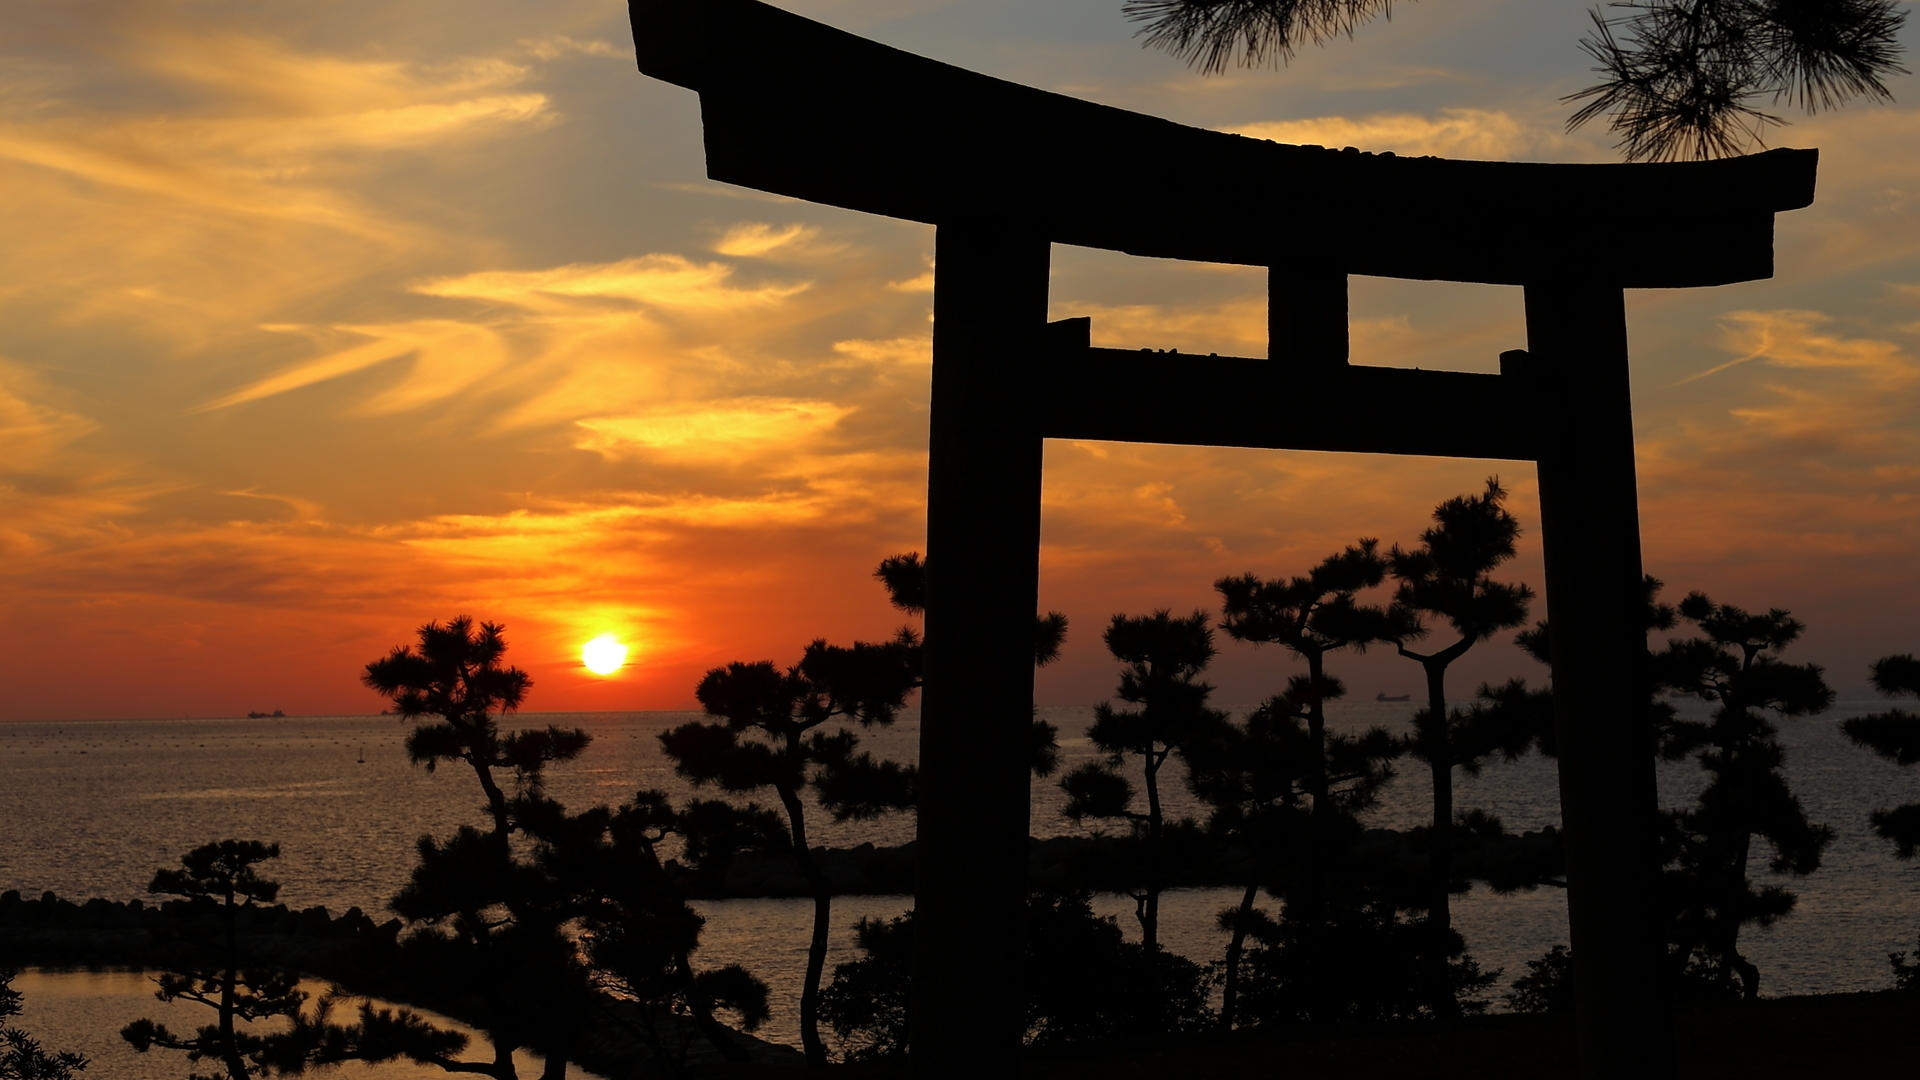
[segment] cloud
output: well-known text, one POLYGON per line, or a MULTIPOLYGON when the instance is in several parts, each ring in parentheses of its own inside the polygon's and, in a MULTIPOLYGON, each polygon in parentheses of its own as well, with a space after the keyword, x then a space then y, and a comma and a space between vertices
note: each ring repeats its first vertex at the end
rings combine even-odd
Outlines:
POLYGON ((523 42, 530 53, 542 60, 552 60, 568 54, 573 54, 621 60, 631 59, 631 51, 602 40, 581 41, 567 36, 561 35, 548 38, 523 42))
MULTIPOLYGON (((348 332, 372 336, 373 340, 297 364, 276 374, 221 396, 201 406, 202 410, 221 409, 292 391, 357 372, 371 366, 407 355, 417 350, 435 335, 398 331, 394 328, 369 327, 365 328, 340 328, 348 332)), ((456 334, 465 332, 468 328, 455 324, 452 328, 456 334)))
POLYGON ((1824 329, 1834 320, 1819 312, 1786 310, 1730 312, 1724 330, 1726 349, 1741 353, 1741 360, 1760 359, 1776 373, 1763 384, 1772 401, 1733 408, 1732 415, 1740 419, 1749 434, 1806 449, 1817 448, 1860 456, 1906 456, 1920 446, 1920 435, 1909 425, 1920 404, 1920 365, 1894 342, 1842 336, 1824 329))
POLYGON ((416 184, 390 170, 426 155, 456 153, 545 130, 558 116, 547 93, 526 86, 531 69, 496 57, 457 57, 434 61, 321 52, 264 34, 240 32, 184 12, 150 20, 125 11, 35 54, 37 92, 0 92, 0 183, 9 193, 0 210, 0 301, 22 305, 10 318, 133 335, 198 353, 251 336, 260 322, 289 322, 290 308, 473 246, 471 238, 407 203, 416 184))
POLYGON ((1502 111, 1454 108, 1427 115, 1411 113, 1386 113, 1352 117, 1332 116, 1297 120, 1253 122, 1220 129, 1254 138, 1299 145, 1317 145, 1339 148, 1350 146, 1373 152, 1391 151, 1397 154, 1487 160, 1548 159, 1571 143, 1555 129, 1545 128, 1502 111))
POLYGON ((140 50, 136 66, 161 81, 219 92, 218 104, 198 110, 129 108, 106 113, 87 111, 76 102, 64 108, 41 107, 0 133, 0 160, 56 171, 93 183, 245 213, 264 214, 337 225, 352 221, 355 208, 338 193, 301 182, 317 172, 333 171, 343 150, 423 149, 426 144, 552 122, 550 100, 540 92, 506 92, 527 77, 526 68, 483 58, 434 69, 300 53, 272 40, 227 34, 140 50), (229 96, 244 99, 244 110, 222 108, 229 96))
MULTIPOLYGON (((488 378, 519 361, 520 370, 509 381, 552 376, 554 368, 574 368, 583 355, 628 357, 635 341, 650 341, 650 353, 668 347, 658 315, 691 316, 698 322, 771 310, 808 288, 808 282, 734 286, 732 266, 720 263, 699 264, 678 255, 648 255, 601 264, 571 264, 543 270, 475 272, 417 282, 410 291, 425 296, 479 302, 506 310, 465 319, 443 318, 329 328, 367 340, 292 365, 206 402, 202 409, 228 408, 338 379, 390 361, 412 358, 411 370, 398 385, 389 386, 354 407, 369 414, 390 414, 418 408, 486 384, 488 378)), ((609 383, 603 380, 591 396, 600 407, 607 405, 609 383)), ((571 376, 563 373, 561 387, 550 387, 540 397, 549 402, 571 376)), ((632 384, 630 376, 611 385, 632 384)))
POLYGON ((835 352, 859 362, 922 367, 931 364, 931 342, 929 337, 902 337, 884 340, 848 340, 834 342, 832 347, 835 352))
POLYGON ((573 264, 540 271, 486 271, 427 281, 414 288, 423 295, 480 300, 545 311, 570 310, 554 302, 560 298, 621 300, 650 307, 715 312, 765 306, 781 302, 807 289, 806 283, 764 285, 746 289, 732 287, 733 267, 720 263, 697 264, 679 255, 654 254, 601 264, 573 264))
POLYGON ((1639 453, 1648 548, 1675 562, 1757 567, 1822 562, 1834 588, 1861 571, 1920 542, 1920 502, 1911 495, 1920 448, 1920 362, 1895 342, 1838 332, 1834 317, 1813 310, 1735 311, 1724 317, 1721 346, 1737 359, 1711 367, 1686 385, 1696 399, 1643 417, 1639 453))
POLYGON ((18 474, 46 467, 77 440, 98 428, 97 423, 91 419, 30 400, 26 395, 32 392, 38 380, 18 365, 0 362, 0 474, 18 474))
POLYGON ((1265 356, 1267 349, 1267 304, 1264 296, 1179 306, 1150 304, 1108 304, 1071 300, 1054 305, 1054 318, 1090 318, 1093 344, 1103 348, 1179 348, 1188 352, 1214 352, 1244 356, 1265 356))
POLYGON ((1819 148, 1821 156, 1817 190, 1812 206, 1777 218, 1776 263, 1783 281, 1800 287, 1870 268, 1895 267, 1910 273, 1905 265, 1920 253, 1920 125, 1920 107, 1905 105, 1864 105, 1803 118, 1774 133, 1775 145, 1819 148))
POLYGON ((854 409, 829 402, 772 398, 743 398, 701 407, 665 409, 642 415, 598 417, 576 421, 587 434, 576 443, 577 447, 611 457, 636 454, 660 455, 720 463, 815 444, 854 409))
POLYGON ((730 227, 712 249, 718 254, 743 258, 763 258, 779 255, 817 256, 820 252, 812 245, 821 232, 817 227, 795 224, 780 227, 758 222, 743 222, 730 227))
POLYGON ((0 361, 0 550, 14 560, 15 569, 32 567, 32 557, 66 546, 93 543, 124 533, 120 520, 139 511, 144 501, 158 490, 156 485, 137 481, 115 462, 81 450, 76 444, 101 428, 96 420, 47 403, 43 398, 55 391, 33 372, 15 363, 0 361))

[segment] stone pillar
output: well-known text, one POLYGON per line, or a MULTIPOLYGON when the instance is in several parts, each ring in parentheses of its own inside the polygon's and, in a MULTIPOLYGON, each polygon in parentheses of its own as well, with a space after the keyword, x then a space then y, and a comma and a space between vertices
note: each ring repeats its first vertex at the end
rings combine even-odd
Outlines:
POLYGON ((1569 882, 1569 919, 1575 968, 1579 1077, 1658 1080, 1675 1076, 1672 1012, 1663 974, 1663 935, 1655 896, 1659 872, 1654 740, 1648 711, 1649 679, 1624 302, 1621 288, 1590 283, 1558 282, 1527 286, 1528 374, 1539 390, 1539 459, 1539 485, 1561 790, 1569 882))
POLYGON ((926 645, 921 734, 911 1046, 916 1077, 1015 1076, 1024 1030, 1023 923, 1029 819, 1028 747, 1033 693, 1033 643, 1037 595, 1042 443, 1032 411, 1034 366, 1045 335, 1050 245, 1037 234, 997 226, 954 223, 938 227, 936 250, 928 502, 926 645))

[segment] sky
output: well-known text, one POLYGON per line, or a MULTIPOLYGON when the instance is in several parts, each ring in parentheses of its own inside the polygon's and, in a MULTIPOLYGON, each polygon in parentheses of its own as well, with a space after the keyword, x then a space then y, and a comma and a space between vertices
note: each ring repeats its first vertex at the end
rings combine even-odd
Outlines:
MULTIPOLYGON (((302 5, 213 0, 82 0, 14 5, 0 29, 0 720, 377 712, 359 671, 426 622, 461 614, 505 624, 511 660, 534 677, 528 710, 684 709, 702 672, 735 659, 792 662, 808 640, 878 639, 904 621, 869 574, 883 556, 923 548, 933 229, 764 195, 705 180, 696 95, 636 73, 625 6, 613 0, 348 0, 302 5), (607 678, 581 666, 581 644, 605 633, 630 645, 628 664, 607 678)), ((1696 589, 1743 608, 1789 608, 1808 630, 1786 657, 1822 663, 1842 696, 1865 696, 1867 662, 1920 642, 1920 81, 1891 80, 1896 102, 1792 119, 1768 144, 1822 149, 1815 204, 1777 218, 1777 275, 1768 282, 1628 294, 1645 565, 1675 597, 1696 589)), ((1205 77, 1138 43, 1114 0, 787 0, 791 10, 888 44, 991 75, 1191 124, 1293 142, 1496 160, 1617 161, 1605 129, 1566 132, 1566 95, 1590 84, 1585 5, 1564 0, 1465 0, 1411 4, 1286 64, 1205 77)), ((1359 536, 1413 545, 1435 504, 1499 476, 1526 531, 1505 578, 1540 586, 1536 488, 1531 464, 1053 441, 1046 448, 1041 604, 1071 618, 1064 659, 1039 674, 1041 705, 1094 704, 1117 680, 1098 633, 1113 614, 1218 607, 1211 582, 1228 574, 1296 574, 1359 536)), ((1053 249, 1052 317, 1091 316, 1095 344, 1264 356, 1264 271, 1053 249)), ((1353 278, 1354 362, 1485 372, 1526 339, 1518 288, 1353 278)), ((1254 702, 1293 671, 1285 654, 1221 640, 1216 702, 1254 702)), ((1417 690, 1418 665, 1379 649, 1332 665, 1360 697, 1417 690)), ((1456 665, 1455 685, 1545 673, 1501 637, 1456 665)), ((1366 424, 1365 401, 1280 404, 1345 410, 1366 424)))

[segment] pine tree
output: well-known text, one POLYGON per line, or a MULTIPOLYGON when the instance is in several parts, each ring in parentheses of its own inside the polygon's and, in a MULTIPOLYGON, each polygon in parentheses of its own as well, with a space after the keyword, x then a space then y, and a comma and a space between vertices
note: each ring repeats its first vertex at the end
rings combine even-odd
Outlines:
POLYGON ((1203 610, 1180 618, 1163 609, 1147 617, 1114 616, 1103 637, 1110 653, 1124 665, 1116 696, 1137 709, 1117 709, 1107 702, 1098 706, 1087 738, 1108 756, 1104 761, 1091 762, 1063 776, 1060 785, 1069 797, 1064 812, 1070 819, 1115 818, 1130 821, 1144 843, 1141 891, 1132 893, 1146 951, 1158 953, 1158 900, 1166 885, 1168 825, 1161 800, 1160 773, 1170 756, 1195 743, 1222 739, 1229 721, 1226 714, 1205 704, 1213 687, 1196 679, 1215 655, 1209 614, 1203 610), (1131 758, 1138 759, 1146 796, 1145 810, 1133 809, 1133 783, 1117 770, 1131 758))
MULTIPOLYGON (((1911 766, 1920 762, 1920 716, 1896 707, 1886 712, 1848 719, 1842 725, 1843 732, 1852 742, 1902 766, 1911 766)), ((1899 858, 1912 859, 1920 848, 1920 803, 1907 803, 1889 810, 1874 810, 1871 820, 1877 834, 1894 844, 1899 858)), ((1911 653, 1882 657, 1871 666, 1871 680, 1876 689, 1888 698, 1907 695, 1920 697, 1920 662, 1911 653)))
POLYGON ((783 671, 770 661, 737 662, 709 671, 696 688, 696 697, 714 722, 692 722, 662 733, 659 741, 678 774, 698 785, 712 784, 734 794, 773 789, 785 811, 793 858, 813 893, 814 918, 800 1005, 802 1045, 810 1065, 825 1065, 827 1053, 819 1032, 819 997, 830 925, 833 885, 815 858, 808 836, 804 792, 810 787, 836 820, 871 818, 914 805, 915 770, 858 750, 859 736, 845 725, 889 726, 920 678, 919 642, 905 629, 891 641, 839 647, 818 640, 808 645, 799 663, 783 671))
MULTIPOLYGON (((1217 581, 1215 587, 1223 599, 1221 628, 1236 641, 1279 644, 1307 663, 1306 676, 1290 678, 1285 693, 1273 699, 1305 724, 1311 744, 1302 783, 1317 825, 1313 835, 1331 840, 1339 831, 1340 806, 1333 793, 1325 705, 1345 695, 1345 685, 1326 673, 1326 655, 1348 648, 1358 652, 1391 633, 1394 625, 1384 610, 1358 603, 1357 594, 1382 584, 1388 567, 1375 539, 1363 539, 1320 562, 1305 575, 1264 580, 1251 573, 1217 581)), ((1311 857, 1316 870, 1297 879, 1288 897, 1290 916, 1310 924, 1319 919, 1326 879, 1334 856, 1330 849, 1311 857)))
MULTIPOLYGON (((736 663, 709 671, 695 692, 704 709, 720 723, 690 723, 661 735, 663 749, 683 777, 738 794, 771 787, 781 801, 787 819, 788 849, 814 893, 815 915, 800 1009, 802 1043, 810 1064, 825 1064, 827 1051, 819 1033, 820 999, 833 886, 816 862, 806 839, 806 811, 800 794, 809 787, 836 821, 871 818, 914 806, 916 770, 858 750, 859 737, 847 723, 866 728, 890 725, 909 694, 921 685, 923 644, 916 629, 901 627, 890 641, 837 647, 818 640, 807 646, 800 663, 782 672, 772 662, 736 663)), ((916 551, 882 559, 873 576, 883 584, 894 607, 916 616, 924 614, 927 564, 916 551)), ((1007 750, 1025 755, 1036 774, 1049 775, 1057 765, 1057 731, 1052 725, 1035 717, 1027 745, 1007 750)), ((1035 617, 1035 664, 1045 665, 1057 657, 1069 624, 1063 614, 1052 612, 1035 617)), ((690 844, 703 844, 704 822, 690 819, 685 834, 690 844)))
POLYGON ((607 1010, 605 1014, 626 1026, 668 1071, 684 1070, 698 1035, 729 1061, 748 1060, 747 1050, 715 1013, 730 1012, 743 1030, 751 1032, 768 1018, 767 986, 738 964, 700 971, 692 962, 705 920, 687 904, 682 884, 663 862, 658 848, 671 837, 679 837, 685 862, 706 869, 742 850, 783 849, 786 834, 776 815, 762 809, 701 800, 676 808, 662 791, 644 790, 619 808, 597 807, 572 815, 552 799, 517 808, 521 829, 537 840, 533 862, 566 893, 563 902, 580 915, 575 927, 596 988, 637 1008, 629 1012, 607 1010))
POLYGON ((587 1000, 586 976, 565 926, 579 915, 564 887, 513 848, 522 817, 541 813, 543 769, 576 758, 591 740, 585 731, 552 727, 502 733, 499 718, 520 706, 532 684, 526 673, 500 664, 507 647, 501 626, 461 617, 420 627, 417 647, 402 646, 366 666, 363 683, 389 699, 401 717, 434 719, 415 727, 406 741, 409 758, 433 771, 441 763, 461 762, 471 770, 485 797, 488 829, 463 826, 447 839, 420 838, 419 861, 407 886, 392 901, 393 910, 420 926, 404 945, 421 970, 435 972, 486 1003, 481 1024, 495 1050, 491 1062, 443 1063, 503 1080, 516 1080, 513 1051, 535 1039, 544 1045, 548 1080, 565 1076, 569 1044, 587 1000), (503 770, 523 793, 510 799, 497 774, 503 770))
POLYGON ((279 845, 250 841, 228 840, 198 847, 181 857, 182 869, 160 869, 148 886, 148 892, 214 899, 220 905, 223 933, 220 965, 159 976, 157 996, 161 1001, 190 1000, 214 1009, 218 1020, 190 1036, 180 1036, 149 1019, 136 1020, 122 1029, 121 1036, 141 1053, 153 1047, 186 1051, 191 1062, 207 1059, 220 1062, 230 1080, 247 1080, 254 1072, 263 1038, 238 1029, 239 1024, 298 1014, 305 995, 296 988, 294 976, 278 971, 242 971, 238 935, 238 905, 273 901, 279 884, 258 876, 255 865, 279 857, 279 845))
MULTIPOLYGON (((331 1021, 332 999, 324 999, 316 1016, 304 1015, 306 996, 293 972, 244 965, 238 930, 240 909, 256 902, 271 902, 278 893, 279 883, 261 877, 255 867, 279 856, 279 845, 230 839, 200 846, 182 856, 180 869, 160 869, 149 885, 149 891, 216 903, 220 914, 221 938, 212 951, 217 962, 183 964, 183 969, 160 974, 156 996, 161 1002, 190 1001, 215 1010, 216 1021, 184 1036, 146 1017, 123 1026, 119 1035, 141 1054, 156 1048, 183 1051, 190 1062, 216 1061, 227 1080, 303 1073, 313 1067, 351 1060, 374 1062, 405 1056, 428 1062, 460 1050, 465 1036, 435 1030, 414 1014, 362 1006, 358 1025, 340 1025, 331 1021)), ((219 1080, 195 1071, 190 1080, 219 1080)))
MULTIPOLYGON (((1844 735, 1857 745, 1865 747, 1903 767, 1920 763, 1920 716, 1896 707, 1886 712, 1848 719, 1842 724, 1844 735)), ((1911 860, 1920 848, 1920 803, 1908 803, 1889 809, 1875 809, 1870 818, 1878 835, 1894 844, 1897 857, 1911 860)), ((1920 662, 1911 653, 1882 657, 1871 666, 1871 682, 1885 697, 1920 696, 1920 662)), ((1898 989, 1920 991, 1920 951, 1911 962, 1906 951, 1889 954, 1898 989)))
POLYGON ((1659 682, 1716 704, 1706 722, 1669 717, 1661 734, 1661 750, 1670 760, 1691 756, 1709 778, 1695 805, 1670 814, 1668 886, 1675 906, 1675 973, 1698 955, 1727 976, 1737 976, 1746 999, 1758 996, 1760 970, 1738 951, 1739 934, 1746 925, 1768 926, 1792 912, 1796 897, 1777 884, 1756 888, 1749 876, 1753 841, 1758 836, 1770 845, 1774 873, 1805 876, 1818 868, 1832 829, 1811 823, 1784 776, 1785 751, 1778 742, 1778 728, 1767 716, 1792 717, 1822 712, 1834 698, 1818 665, 1782 663, 1777 655, 1800 636, 1804 625, 1780 608, 1756 615, 1695 592, 1678 604, 1679 615, 1697 626, 1703 636, 1673 641, 1653 659, 1659 682))
MULTIPOLYGON (((1415 716, 1411 752, 1429 765, 1433 799, 1430 838, 1429 922, 1438 938, 1451 934, 1450 892, 1453 884, 1454 826, 1453 769, 1477 770, 1482 760, 1498 749, 1478 712, 1450 710, 1445 687, 1446 670, 1477 643, 1524 623, 1533 594, 1527 585, 1495 582, 1490 574, 1514 557, 1521 526, 1503 505, 1507 494, 1496 478, 1489 478, 1481 496, 1457 496, 1438 505, 1432 515, 1435 525, 1421 534, 1419 547, 1407 551, 1395 546, 1388 558, 1397 585, 1393 613, 1398 624, 1390 631, 1400 655, 1420 663, 1426 679, 1426 707, 1415 716), (1427 617, 1444 620, 1456 634, 1454 641, 1425 653, 1414 652, 1406 643, 1428 635, 1427 617)), ((1434 999, 1443 1015, 1453 1012, 1452 996, 1434 999)))
MULTIPOLYGON (((1593 10, 1594 31, 1580 46, 1596 62, 1603 81, 1569 98, 1588 101, 1569 120, 1570 129, 1606 115, 1628 160, 1722 157, 1761 143, 1765 129, 1785 121, 1754 106, 1757 100, 1792 101, 1810 114, 1855 100, 1891 101, 1883 77, 1906 72, 1897 62, 1903 49, 1898 37, 1907 15, 1894 0, 1805 0, 1791 3, 1748 0, 1638 0, 1609 5, 1629 13, 1615 18, 1593 10)), ((1351 36, 1359 25, 1391 11, 1391 0, 1126 0, 1124 16, 1143 24, 1144 44, 1166 50, 1208 74, 1218 74, 1234 63, 1246 66, 1289 61, 1302 43, 1321 44, 1337 36, 1351 36)))
POLYGON ((1248 933, 1271 922, 1255 906, 1262 887, 1285 899, 1290 912, 1299 895, 1325 896, 1325 877, 1359 832, 1358 814, 1375 803, 1380 788, 1394 775, 1390 764, 1404 749, 1402 742, 1379 727, 1359 737, 1324 733, 1317 742, 1307 724, 1309 698, 1324 701, 1345 694, 1339 680, 1324 675, 1318 688, 1305 676, 1294 676, 1287 691, 1256 707, 1241 724, 1228 726, 1217 738, 1189 743, 1184 752, 1190 790, 1210 811, 1206 830, 1239 857, 1245 883, 1239 906, 1221 911, 1222 928, 1230 933, 1224 958, 1220 1026, 1229 1030, 1238 1023, 1242 960, 1248 933), (1321 814, 1314 814, 1314 792, 1319 792, 1321 814))

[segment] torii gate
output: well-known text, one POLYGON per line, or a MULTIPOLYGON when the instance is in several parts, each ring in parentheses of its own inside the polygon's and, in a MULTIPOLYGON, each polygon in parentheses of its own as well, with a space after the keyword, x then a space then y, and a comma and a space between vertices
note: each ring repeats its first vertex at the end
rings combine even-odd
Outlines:
POLYGON ((710 178, 791 197, 936 225, 927 559, 930 569, 921 747, 911 1052, 918 1076, 1013 1075, 1024 1027, 1019 979, 1029 817, 1027 761, 1003 748, 1024 743, 1034 690, 1030 632, 1037 605, 1042 439, 1059 438, 1509 459, 1538 462, 1582 1077, 1672 1076, 1672 1018, 1661 988, 1653 739, 1646 721, 1645 631, 1623 289, 1711 286, 1772 276, 1772 215, 1811 203, 1818 152, 1788 149, 1715 162, 1577 165, 1459 161, 1285 145, 1196 128, 1009 83, 893 49, 751 0, 629 0, 640 71, 699 92, 710 178), (1087 320, 1046 321, 1050 244, 1057 242, 1157 257, 1271 267, 1268 358, 1178 356, 1090 347, 1087 320), (1348 366, 1346 277, 1350 274, 1523 286, 1528 350, 1502 353, 1499 375, 1348 366), (1324 410, 1275 408, 1290 399, 1369 402, 1364 425, 1324 410))

